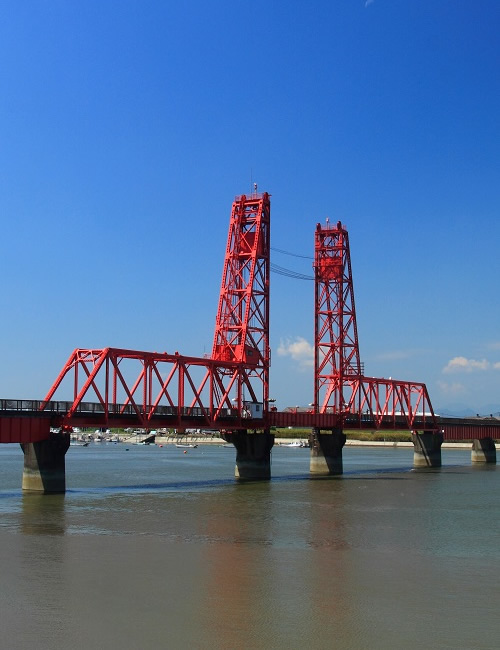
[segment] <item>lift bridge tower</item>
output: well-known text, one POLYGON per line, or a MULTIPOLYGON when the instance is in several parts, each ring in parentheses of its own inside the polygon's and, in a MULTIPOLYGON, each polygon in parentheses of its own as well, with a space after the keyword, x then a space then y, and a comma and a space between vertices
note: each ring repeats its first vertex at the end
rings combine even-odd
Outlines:
POLYGON ((440 462, 440 446, 442 441, 426 386, 422 383, 364 376, 364 369, 360 359, 358 335, 348 233, 340 221, 333 225, 327 221, 326 226, 317 223, 315 235, 315 355, 314 378, 314 412, 319 416, 334 415, 337 424, 326 436, 317 428, 313 430, 311 442, 311 471, 319 473, 342 473, 342 448, 345 442, 344 428, 363 428, 371 430, 391 430, 404 429, 412 431, 415 447, 415 464, 429 465, 431 461, 436 465, 440 462))
POLYGON ((237 393, 238 402, 252 410, 251 416, 266 413, 269 396, 269 365, 270 361, 269 338, 270 203, 268 193, 259 194, 255 193, 248 197, 244 195, 237 197, 232 206, 215 327, 212 358, 217 361, 243 364, 247 369, 247 382, 240 382, 237 393))
POLYGON ((237 384, 235 401, 243 414, 255 423, 262 420, 262 427, 251 432, 243 428, 222 435, 233 443, 237 450, 236 475, 244 479, 247 472, 254 478, 270 476, 270 451, 275 441, 268 428, 270 351, 269 344, 270 236, 270 198, 268 193, 259 194, 255 191, 249 196, 243 195, 236 198, 232 206, 215 327, 212 357, 213 361, 235 363, 245 368, 245 372, 239 373, 235 379, 237 384))
POLYGON ((351 379, 361 377, 363 373, 360 360, 348 233, 339 220, 335 227, 327 222, 326 227, 317 224, 315 235, 315 365, 314 405, 318 413, 332 412, 341 414, 348 405, 344 391, 351 379))

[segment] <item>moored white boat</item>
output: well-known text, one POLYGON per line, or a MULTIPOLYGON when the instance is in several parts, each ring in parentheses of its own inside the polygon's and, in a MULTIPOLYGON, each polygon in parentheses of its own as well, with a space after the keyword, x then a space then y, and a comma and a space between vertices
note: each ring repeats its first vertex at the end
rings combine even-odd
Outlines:
POLYGON ((284 447, 301 448, 305 448, 310 447, 308 443, 304 441, 293 441, 295 442, 285 443, 279 443, 278 447, 279 446, 284 447))

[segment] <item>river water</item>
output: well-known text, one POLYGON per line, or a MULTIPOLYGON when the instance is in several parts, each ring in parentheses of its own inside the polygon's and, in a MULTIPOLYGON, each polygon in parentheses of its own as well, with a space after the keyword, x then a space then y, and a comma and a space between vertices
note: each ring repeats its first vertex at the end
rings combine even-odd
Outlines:
POLYGON ((344 448, 344 476, 310 480, 308 473, 309 449, 274 448, 270 483, 237 484, 233 479, 235 452, 233 448, 201 446, 186 453, 174 447, 128 446, 122 443, 70 448, 66 456, 67 494, 47 496, 21 494, 22 453, 17 445, 0 446, 0 537, 1 551, 0 628, 3 647, 11 649, 116 648, 222 649, 227 650, 278 649, 497 649, 500 645, 500 467, 471 467, 469 450, 443 450, 443 468, 412 471, 413 449, 344 448))

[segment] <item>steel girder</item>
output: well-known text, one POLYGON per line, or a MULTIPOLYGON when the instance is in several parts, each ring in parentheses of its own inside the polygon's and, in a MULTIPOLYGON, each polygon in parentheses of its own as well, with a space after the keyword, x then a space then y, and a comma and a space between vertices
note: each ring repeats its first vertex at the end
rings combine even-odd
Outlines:
POLYGON ((420 429, 430 430, 436 428, 435 416, 425 384, 412 382, 381 378, 371 378, 360 376, 346 379, 343 384, 343 397, 345 401, 343 411, 346 421, 351 414, 356 414, 360 427, 366 428, 367 423, 371 422, 374 429, 420 429))
POLYGON ((251 400, 257 399, 248 368, 244 364, 218 361, 207 358, 186 357, 178 354, 156 353, 109 348, 100 350, 76 349, 71 355, 42 403, 41 410, 48 408, 57 391, 64 384, 65 390, 72 389, 72 402, 62 421, 65 425, 76 424, 78 418, 92 420, 85 412, 85 402, 96 402, 101 405, 101 424, 129 419, 148 429, 160 415, 172 415, 174 427, 191 418, 206 428, 234 428, 241 420, 245 423, 249 418, 236 398, 241 387, 247 390, 251 400))

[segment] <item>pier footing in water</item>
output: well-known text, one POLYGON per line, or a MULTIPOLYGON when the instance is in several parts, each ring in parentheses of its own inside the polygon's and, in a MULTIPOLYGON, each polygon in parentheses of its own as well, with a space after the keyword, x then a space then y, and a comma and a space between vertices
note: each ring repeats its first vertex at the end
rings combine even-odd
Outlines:
POLYGON ((327 432, 313 427, 310 437, 310 473, 316 476, 320 476, 339 475, 343 473, 343 467, 342 450, 346 441, 346 436, 341 428, 335 428, 327 432))
POLYGON ((421 433, 417 432, 412 432, 412 440, 414 447, 414 467, 441 467, 442 463, 441 454, 441 448, 443 441, 443 435, 440 433, 434 433, 429 431, 425 431, 421 433))
POLYGON ((240 480, 269 480, 271 477, 271 450, 274 444, 274 437, 269 430, 257 431, 238 430, 230 433, 222 434, 223 439, 233 444, 236 449, 236 456, 235 477, 240 480))
POLYGON ((488 463, 496 464, 496 449, 494 440, 491 438, 483 438, 481 439, 474 439, 473 441, 471 455, 471 462, 475 464, 488 463))
POLYGON ((48 493, 62 493, 66 492, 65 473, 65 455, 70 443, 70 434, 57 434, 49 439, 31 443, 20 443, 24 453, 24 465, 22 483, 23 492, 48 493))

